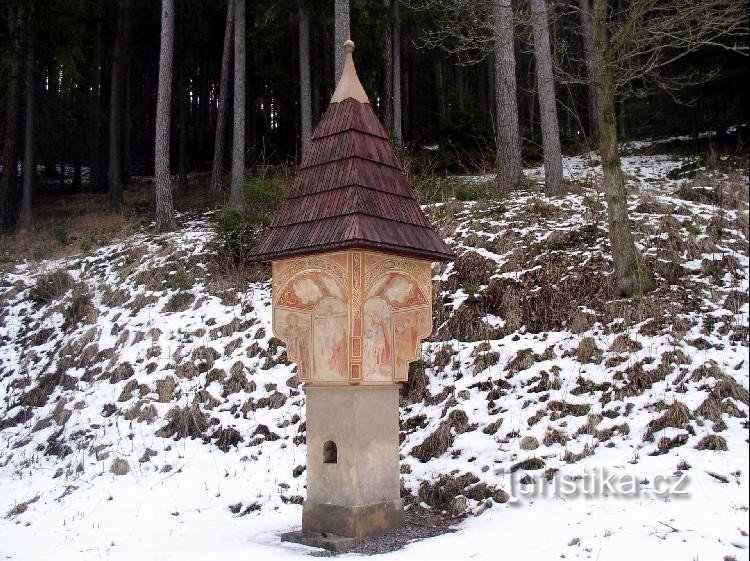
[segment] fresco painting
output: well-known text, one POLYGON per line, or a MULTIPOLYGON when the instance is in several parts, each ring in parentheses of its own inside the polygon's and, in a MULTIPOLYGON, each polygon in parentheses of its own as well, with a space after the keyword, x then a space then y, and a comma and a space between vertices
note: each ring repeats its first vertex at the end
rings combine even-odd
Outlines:
POLYGON ((331 382, 348 380, 349 351, 348 346, 348 309, 345 303, 333 297, 329 297, 320 302, 313 312, 313 361, 316 380, 331 382))
POLYGON ((408 379, 408 364, 419 357, 420 340, 431 333, 431 270, 429 262, 379 253, 351 251, 347 258, 347 252, 305 257, 274 263, 274 334, 286 342, 289 359, 298 364, 300 380, 307 383, 338 383, 386 384, 408 379))
POLYGON ((301 310, 312 310, 323 298, 330 297, 345 300, 344 290, 339 285, 330 275, 322 271, 315 270, 300 274, 291 279, 276 300, 276 305, 301 310))
POLYGON ((276 308, 274 315, 274 322, 276 335, 287 343, 287 355, 290 361, 297 362, 300 380, 307 380, 311 379, 310 373, 311 363, 310 349, 311 327, 310 315, 291 310, 276 308))
POLYGON ((419 357, 421 339, 429 335, 431 331, 431 315, 429 310, 417 309, 393 314, 395 355, 394 380, 406 380, 408 376, 408 364, 419 357))
POLYGON ((376 297, 367 300, 364 306, 364 320, 363 343, 364 352, 363 365, 364 379, 370 381, 389 382, 392 378, 393 371, 392 332, 391 312, 386 300, 376 297))
POLYGON ((377 280, 370 289, 368 293, 369 297, 379 296, 388 302, 392 309, 398 309, 424 305, 427 303, 426 299, 415 282, 406 275, 399 273, 388 273, 377 280))

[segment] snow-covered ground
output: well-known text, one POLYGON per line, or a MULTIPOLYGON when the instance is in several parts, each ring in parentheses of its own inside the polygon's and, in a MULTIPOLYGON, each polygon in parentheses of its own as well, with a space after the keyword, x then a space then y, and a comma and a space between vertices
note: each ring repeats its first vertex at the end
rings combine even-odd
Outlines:
MULTIPOLYGON (((460 255, 456 263, 434 270, 440 302, 435 311, 435 337, 423 345, 424 373, 402 397, 402 483, 410 514, 442 511, 455 518, 454 531, 381 555, 387 559, 748 559, 748 377, 748 290, 747 171, 702 173, 693 179, 667 179, 686 162, 663 155, 625 157, 637 241, 657 273, 659 289, 638 301, 621 300, 608 293, 609 264, 602 194, 595 189, 599 172, 594 155, 565 158, 566 177, 574 182, 569 195, 551 201, 525 190, 500 201, 450 202, 426 209, 460 255), (725 185, 724 208, 688 194, 716 185, 725 185)), ((227 272, 210 253, 207 223, 195 219, 171 236, 144 233, 72 259, 18 264, 0 283, 0 559, 27 560, 151 559, 188 561, 208 558, 299 559, 318 551, 278 540, 281 533, 299 527, 305 487, 304 400, 282 346, 270 336, 270 285, 227 272)), ((526 176, 539 180, 544 170, 531 169, 526 176)))

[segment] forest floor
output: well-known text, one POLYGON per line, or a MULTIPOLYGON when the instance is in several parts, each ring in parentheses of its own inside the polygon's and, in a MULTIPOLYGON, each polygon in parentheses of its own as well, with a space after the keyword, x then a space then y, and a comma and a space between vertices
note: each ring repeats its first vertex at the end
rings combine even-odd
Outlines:
MULTIPOLYGON (((749 322, 748 159, 719 159, 707 170, 695 157, 660 154, 646 142, 623 147, 635 239, 658 277, 658 289, 639 299, 621 299, 612 293, 604 201, 595 155, 564 158, 569 195, 548 200, 539 193, 540 168, 526 170, 530 186, 501 200, 445 201, 423 207, 460 257, 453 263, 435 267, 435 331, 401 396, 402 493, 410 522, 435 535, 382 555, 388 559, 648 559, 749 559, 750 457, 748 443, 749 322)), ((281 343, 271 335, 268 270, 238 266, 212 252, 207 214, 184 202, 178 232, 156 236, 136 201, 147 201, 147 186, 132 187, 120 222, 86 225, 85 199, 63 203, 80 208, 78 222, 65 221, 64 234, 51 233, 44 243, 5 238, 0 272, 0 559, 115 560, 150 559, 187 561, 210 558, 300 559, 321 551, 279 541, 280 533, 299 528, 305 480, 304 396, 281 343)), ((489 176, 452 178, 462 185, 483 185, 489 176)))

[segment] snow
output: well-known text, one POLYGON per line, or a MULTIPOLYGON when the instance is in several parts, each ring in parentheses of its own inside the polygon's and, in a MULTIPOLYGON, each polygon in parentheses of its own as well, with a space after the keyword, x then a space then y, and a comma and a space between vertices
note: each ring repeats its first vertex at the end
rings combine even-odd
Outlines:
MULTIPOLYGON (((0 313, 0 421, 24 410, 16 403, 45 374, 64 373, 73 378, 73 389, 58 387, 28 421, 0 430, 0 559, 114 560, 149 559, 190 561, 210 558, 297 559, 310 557, 317 550, 280 541, 280 533, 299 528, 306 472, 296 476, 292 469, 305 464, 305 444, 297 440, 304 417, 304 394, 286 383, 295 367, 282 361, 283 348, 271 350, 269 283, 249 281, 234 299, 223 299, 209 284, 206 261, 209 230, 204 220, 192 220, 179 232, 165 237, 145 233, 72 259, 20 264, 2 275, 0 313), (65 326, 65 305, 32 303, 28 292, 42 275, 64 267, 79 285, 84 282, 99 313, 95 323, 65 326), (245 440, 223 452, 213 440, 156 437, 172 407, 192 405, 206 389, 219 405, 200 404, 216 423, 205 434, 220 428, 235 427, 245 440), (229 371, 238 363, 256 389, 223 395, 223 383, 206 379, 213 368, 229 371), (205 347, 216 350, 217 359, 193 377, 181 377, 177 370, 205 347), (163 308, 173 295, 189 292, 195 299, 186 310, 167 313, 163 308), (169 402, 159 402, 156 383, 174 375, 178 390, 169 402), (153 424, 126 417, 129 410, 152 404, 158 414, 153 424), (108 375, 125 362, 133 366, 134 376, 111 384, 108 375), (113 458, 127 459, 130 472, 118 476, 109 471, 113 458), (71 413, 67 422, 43 424, 61 406, 71 413), (49 451, 54 440, 71 446, 62 458, 49 451), (167 283, 148 283, 160 268, 170 269, 167 283), (132 379, 147 393, 120 396, 132 379), (281 406, 258 405, 277 392, 286 399, 281 406), (37 497, 23 512, 10 514, 13 507, 37 497), (276 437, 254 434, 262 424, 276 437), (135 306, 138 297, 153 297, 154 301, 135 306), (194 282, 182 284, 178 275, 194 276, 194 282), (105 405, 113 405, 118 412, 105 415, 105 405), (86 353, 96 343, 99 353, 86 353)), ((719 381, 714 374, 694 375, 701 366, 714 364, 746 391, 750 377, 747 334, 750 305, 740 299, 730 319, 726 302, 733 291, 747 295, 750 275, 746 233, 736 227, 746 207, 725 210, 726 232, 715 251, 683 260, 697 309, 673 315, 689 324, 680 338, 673 327, 649 336, 642 329, 649 319, 616 318, 608 325, 600 318, 580 333, 570 328, 534 334, 525 327, 484 341, 439 340, 422 345, 430 396, 452 388, 443 400, 403 404, 402 422, 424 415, 426 423, 407 433, 401 446, 404 487, 413 495, 442 475, 470 473, 480 481, 509 492, 512 500, 502 504, 469 499, 468 516, 447 533, 379 556, 384 559, 598 559, 749 559, 748 514, 750 489, 747 403, 726 397, 745 418, 722 414, 727 451, 695 449, 697 442, 717 428, 697 415, 683 427, 658 429, 651 440, 644 438, 666 407, 679 401, 694 413, 719 381), (573 495, 527 496, 519 478, 528 476, 541 485, 542 471, 510 469, 526 458, 542 459, 555 478, 588 478, 603 471, 639 482, 640 492, 626 496, 573 495), (655 372, 663 355, 678 350, 688 356, 689 364, 673 364, 666 374, 635 394, 604 401, 605 389, 580 392, 581 384, 622 386, 614 376, 638 365, 646 373, 655 372), (423 463, 410 453, 457 408, 478 428, 457 434, 448 452, 423 463), (703 263, 727 257, 736 259, 740 270, 712 285, 702 273, 703 263), (620 364, 582 363, 575 353, 584 338, 591 338, 606 358, 623 358, 620 364), (656 481, 687 476, 687 495, 659 495, 656 481), (641 348, 623 354, 611 349, 620 325, 641 348), (590 406, 587 414, 553 414, 551 402, 590 406), (508 364, 527 349, 536 356, 531 366, 512 373, 508 364), (659 439, 685 435, 687 443, 657 455, 659 439), (569 441, 544 443, 548 429, 564 430, 569 441), (544 373, 560 384, 542 392, 533 389, 544 373), (521 439, 532 435, 541 443, 537 450, 522 449, 521 439), (449 364, 438 368, 435 356, 450 347, 449 364), (492 401, 479 383, 503 389, 492 401), (477 369, 477 358, 497 353, 496 359, 477 369), (502 425, 494 435, 481 430, 502 418, 502 425), (578 461, 566 461, 566 454, 582 455, 578 461), (594 431, 586 427, 598 415, 594 431), (703 338, 707 346, 688 343, 703 338)), ((591 223, 591 199, 602 195, 587 188, 553 202, 560 212, 543 219, 524 219, 540 196, 529 191, 513 194, 499 215, 480 202, 462 203, 449 239, 457 252, 472 251, 498 265, 489 278, 517 280, 540 266, 531 262, 504 271, 516 249, 547 243, 553 231, 571 232, 591 223), (485 247, 508 232, 514 239, 502 252, 485 247), (480 245, 466 244, 472 235, 480 238, 480 245)), ((675 198, 674 191, 684 180, 667 180, 667 173, 686 164, 683 157, 630 154, 622 162, 633 197, 629 205, 643 232, 653 227, 653 238, 638 240, 651 256, 663 217, 634 210, 644 195, 670 206, 674 219, 705 225, 717 213, 713 206, 675 198)), ((602 173, 594 154, 564 158, 566 179, 594 183, 602 173)), ((448 289, 455 267, 436 272, 450 314, 459 311, 470 298, 466 285, 448 289)), ((605 238, 584 249, 569 248, 580 267, 607 254, 605 238)), ((507 319, 489 312, 483 319, 491 328, 504 328, 507 319)), ((529 179, 542 181, 543 168, 524 170, 529 179)), ((491 176, 462 177, 463 181, 482 182, 491 176)), ((596 310, 582 304, 581 311, 595 316, 596 310)), ((676 299, 684 288, 668 288, 676 299)), ((482 294, 487 283, 472 288, 482 294)))

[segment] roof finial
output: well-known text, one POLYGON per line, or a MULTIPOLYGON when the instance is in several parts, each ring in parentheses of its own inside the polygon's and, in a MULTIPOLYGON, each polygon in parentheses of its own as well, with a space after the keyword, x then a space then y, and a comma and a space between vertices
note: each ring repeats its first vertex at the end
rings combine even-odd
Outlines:
POLYGON ((331 100, 331 103, 337 103, 343 101, 348 98, 352 98, 362 103, 369 103, 369 100, 362 86, 357 74, 352 55, 355 48, 355 43, 348 38, 343 45, 345 52, 344 66, 341 76, 331 100))

